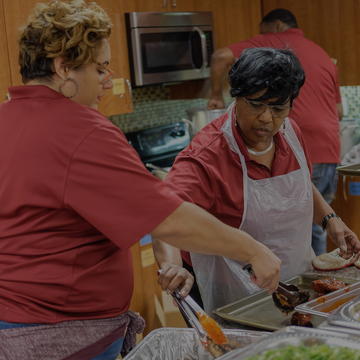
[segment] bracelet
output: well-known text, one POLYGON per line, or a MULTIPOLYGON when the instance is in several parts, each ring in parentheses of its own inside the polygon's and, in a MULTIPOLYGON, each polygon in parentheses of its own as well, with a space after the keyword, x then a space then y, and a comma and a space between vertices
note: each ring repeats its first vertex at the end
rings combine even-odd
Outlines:
POLYGON ((331 213, 323 217, 322 221, 321 222, 322 229, 325 231, 328 223, 331 218, 339 218, 339 216, 338 215, 334 213, 331 213))

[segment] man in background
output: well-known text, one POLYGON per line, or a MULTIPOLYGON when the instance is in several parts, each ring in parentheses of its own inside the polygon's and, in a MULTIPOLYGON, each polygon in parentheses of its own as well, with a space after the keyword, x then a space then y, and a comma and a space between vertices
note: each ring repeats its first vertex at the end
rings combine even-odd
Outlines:
MULTIPOLYGON (((335 195, 337 182, 336 167, 340 160, 340 149, 339 120, 342 115, 340 94, 336 66, 329 56, 320 46, 305 38, 302 30, 298 28, 296 17, 287 9, 275 9, 268 13, 262 20, 260 24, 260 34, 250 39, 233 44, 215 51, 212 57, 211 68, 211 95, 208 105, 209 109, 224 108, 223 90, 224 78, 231 66, 246 48, 262 47, 287 48, 293 50, 299 59, 304 69, 306 77, 305 83, 298 97, 294 103, 289 117, 295 120, 299 126, 309 152, 312 165, 312 180, 327 202, 331 202, 335 195)), ((317 256, 327 251, 326 233, 320 226, 313 224, 312 245, 317 256)))

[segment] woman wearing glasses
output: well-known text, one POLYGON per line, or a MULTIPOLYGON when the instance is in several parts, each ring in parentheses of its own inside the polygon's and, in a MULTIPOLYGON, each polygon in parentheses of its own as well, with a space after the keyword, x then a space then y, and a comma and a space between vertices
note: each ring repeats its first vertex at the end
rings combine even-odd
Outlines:
MULTIPOLYGON (((309 172, 310 165, 299 128, 287 117, 305 79, 303 70, 296 56, 290 50, 277 50, 269 48, 246 49, 229 73, 231 93, 235 100, 228 109, 226 114, 210 123, 195 136, 188 148, 180 154, 166 180, 183 199, 193 202, 205 209, 227 224, 245 231, 270 248, 281 260, 281 279, 287 279, 309 269, 313 255, 311 245, 311 231, 313 219, 320 224, 323 218, 334 212, 312 185, 309 172)), ((246 264, 236 262, 224 257, 203 255, 192 253, 189 259, 188 254, 183 254, 184 266, 192 264, 205 308, 207 312, 257 291, 242 267, 246 264)), ((348 229, 339 218, 331 217, 327 224, 327 231, 337 245, 350 254, 359 251, 359 242, 355 234, 348 229)), ((225 242, 219 237, 218 242, 225 242)))

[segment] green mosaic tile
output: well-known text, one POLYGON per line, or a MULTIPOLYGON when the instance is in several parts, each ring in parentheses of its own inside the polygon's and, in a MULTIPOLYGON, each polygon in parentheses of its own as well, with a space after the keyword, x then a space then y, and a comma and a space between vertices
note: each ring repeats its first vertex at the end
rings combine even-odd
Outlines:
POLYGON ((341 95, 346 98, 346 100, 348 107, 348 113, 345 118, 360 118, 360 86, 341 86, 340 89, 341 95))

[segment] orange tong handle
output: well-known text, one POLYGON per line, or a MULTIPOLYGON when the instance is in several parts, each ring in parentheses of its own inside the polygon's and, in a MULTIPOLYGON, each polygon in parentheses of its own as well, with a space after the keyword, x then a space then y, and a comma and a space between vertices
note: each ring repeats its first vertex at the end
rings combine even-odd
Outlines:
POLYGON ((206 314, 204 313, 197 313, 199 320, 199 321, 203 328, 206 332, 210 339, 216 344, 220 345, 228 343, 228 340, 218 323, 212 318, 206 314))

